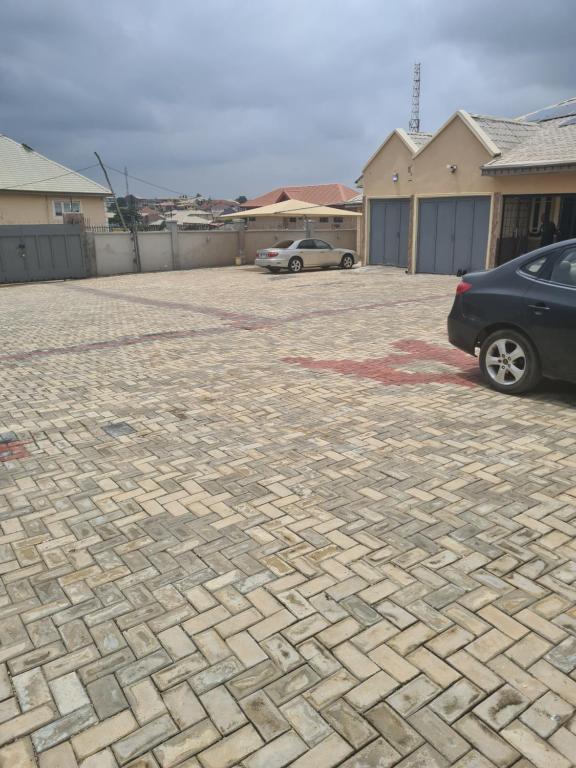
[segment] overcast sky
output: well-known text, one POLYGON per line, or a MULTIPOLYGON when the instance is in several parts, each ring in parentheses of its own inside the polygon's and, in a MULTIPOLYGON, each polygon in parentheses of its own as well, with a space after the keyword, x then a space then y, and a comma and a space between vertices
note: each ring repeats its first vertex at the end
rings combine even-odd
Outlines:
MULTIPOLYGON (((456 108, 512 117, 576 94, 574 52, 576 24, 575 0, 548 0, 541 4, 526 0, 375 0, 153 0, 0 0, 0 131, 77 170, 93 164, 96 149, 108 164, 182 193, 201 193, 219 197, 254 196, 279 185, 339 182, 353 185, 368 157, 395 126, 407 127, 410 111, 413 61, 422 62, 421 129, 434 131, 456 108)), ((162 191, 131 181, 131 191, 144 196, 162 195, 162 191)), ((113 173, 118 195, 124 191, 124 179, 113 173)), ((98 170, 86 173, 101 181, 98 170)))

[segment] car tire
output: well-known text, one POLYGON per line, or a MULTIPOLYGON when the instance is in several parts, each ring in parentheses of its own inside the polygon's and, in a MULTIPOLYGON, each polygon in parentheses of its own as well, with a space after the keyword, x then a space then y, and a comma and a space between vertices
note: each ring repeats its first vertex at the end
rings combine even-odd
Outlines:
POLYGON ((292 273, 296 274, 301 272, 303 268, 303 262, 301 258, 297 257, 292 257, 288 264, 288 270, 292 273))
POLYGON ((489 335, 481 344, 479 361, 481 373, 485 382, 494 389, 502 393, 511 394, 523 394, 533 389, 539 382, 542 376, 540 363, 536 349, 530 340, 521 333, 511 329, 501 329, 489 335))
POLYGON ((340 264, 340 269, 352 269, 354 265, 354 257, 348 253, 343 255, 340 264))

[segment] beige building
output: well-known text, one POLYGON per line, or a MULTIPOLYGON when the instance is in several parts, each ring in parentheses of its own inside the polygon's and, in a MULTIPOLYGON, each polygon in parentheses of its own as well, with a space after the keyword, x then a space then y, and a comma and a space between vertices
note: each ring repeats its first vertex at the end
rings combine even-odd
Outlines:
POLYGON ((5 136, 0 135, 0 225, 37 224, 52 224, 63 223, 67 214, 82 214, 87 225, 98 226, 107 225, 105 198, 110 195, 110 190, 72 170, 41 155, 25 144, 21 144, 5 136))
POLYGON ((363 252, 365 263, 397 265, 414 272, 433 272, 449 274, 487 268, 504 262, 545 242, 576 237, 576 98, 515 119, 473 115, 461 110, 452 115, 435 134, 424 133, 410 134, 399 128, 392 132, 369 160, 363 171, 362 182, 365 206, 363 252))

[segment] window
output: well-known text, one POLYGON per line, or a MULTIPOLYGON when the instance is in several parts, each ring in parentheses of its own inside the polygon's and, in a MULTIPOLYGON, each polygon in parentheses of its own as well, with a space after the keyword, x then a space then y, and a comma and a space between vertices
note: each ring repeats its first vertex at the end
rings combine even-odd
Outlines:
POLYGON ((290 223, 295 223, 297 222, 297 218, 295 217, 290 217, 289 220, 290 223))
POLYGON ((568 249, 562 253, 554 265, 550 277, 550 281, 556 283, 569 286, 576 287, 576 249, 568 249))
POLYGON ((81 213, 80 205, 80 201, 54 201, 54 212, 55 216, 62 216, 68 213, 81 213))
POLYGON ((331 249, 330 245, 324 241, 320 240, 315 240, 315 247, 318 249, 331 249))
POLYGON ((252 222, 256 221, 256 217, 248 217, 248 221, 252 222))
POLYGON ((315 244, 315 240, 308 239, 300 241, 299 248, 304 249, 312 249, 316 248, 315 244))
POLYGON ((537 276, 546 262, 549 256, 545 255, 546 256, 541 256, 525 264, 521 267, 521 271, 533 276, 537 276))
POLYGON ((319 220, 320 223, 328 223, 329 219, 328 217, 320 217, 319 220))
POLYGON ((334 223, 343 223, 344 220, 343 217, 334 217, 333 220, 334 223))
POLYGON ((283 240, 285 241, 280 241, 274 244, 273 248, 284 249, 289 249, 292 245, 294 241, 290 240, 283 240))

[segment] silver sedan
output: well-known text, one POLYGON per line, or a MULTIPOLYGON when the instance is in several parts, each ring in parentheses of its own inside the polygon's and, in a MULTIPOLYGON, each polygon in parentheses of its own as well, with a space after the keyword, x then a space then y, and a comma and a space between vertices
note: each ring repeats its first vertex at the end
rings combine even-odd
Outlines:
POLYGON ((304 269, 317 267, 326 268, 333 266, 337 266, 343 269, 350 269, 359 261, 356 252, 349 249, 335 248, 323 240, 309 238, 300 240, 288 240, 280 241, 270 248, 262 249, 257 252, 255 264, 277 274, 282 268, 296 274, 304 269))

